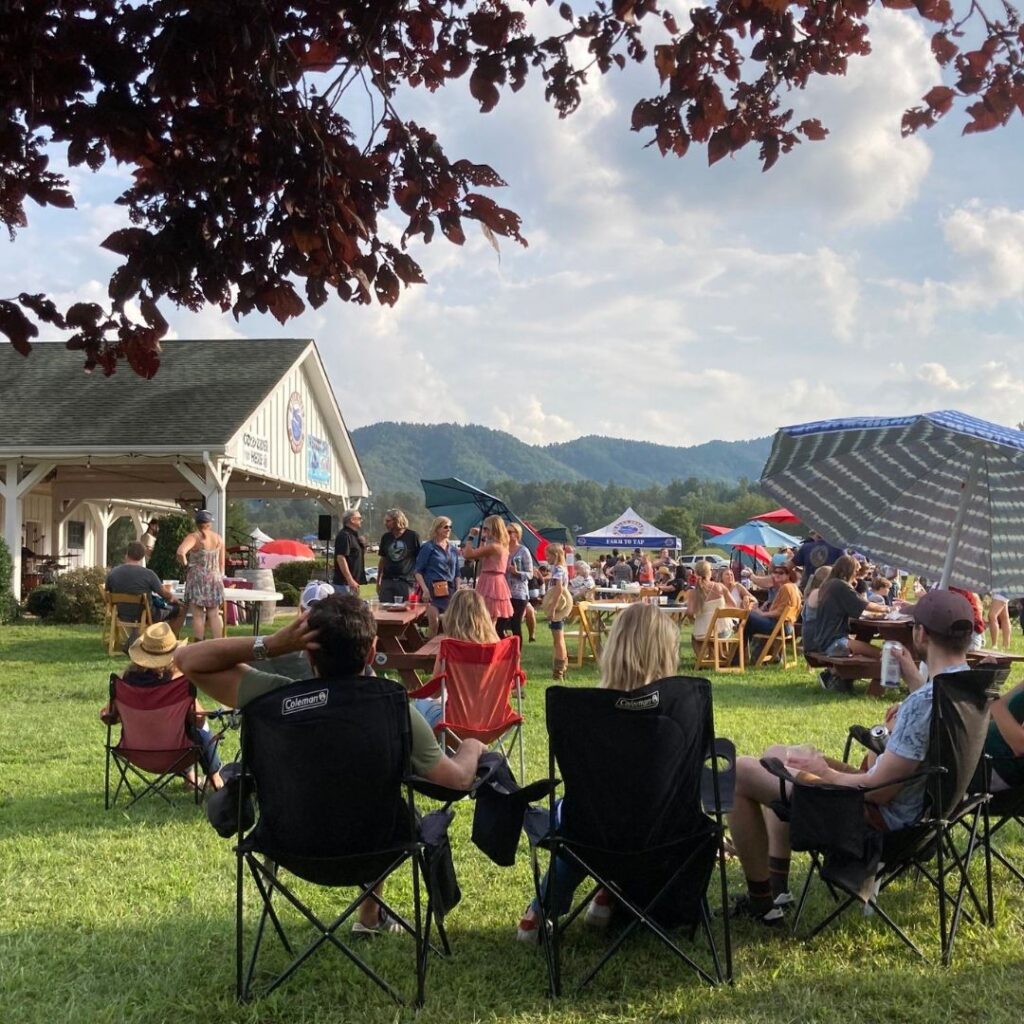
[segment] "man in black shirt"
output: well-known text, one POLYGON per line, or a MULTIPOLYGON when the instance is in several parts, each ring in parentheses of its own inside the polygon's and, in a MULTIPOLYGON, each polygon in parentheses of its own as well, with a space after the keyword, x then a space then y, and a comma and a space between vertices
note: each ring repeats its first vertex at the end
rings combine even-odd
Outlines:
POLYGON ((359 509, 349 509, 342 516, 342 528, 336 536, 334 548, 334 568, 332 582, 337 593, 359 595, 359 586, 365 582, 364 563, 364 547, 358 532, 362 522, 362 517, 359 509))
POLYGON ((407 601, 415 586, 415 565, 420 546, 418 534, 408 528, 408 519, 401 509, 393 508, 386 511, 384 523, 387 531, 381 538, 379 546, 380 557, 378 566, 377 591, 381 602, 390 602, 398 599, 407 601))
POLYGON ((824 540, 818 532, 811 531, 798 548, 793 557, 793 564, 803 571, 800 586, 801 592, 805 589, 811 577, 817 569, 823 566, 832 566, 844 553, 842 549, 838 548, 824 540))

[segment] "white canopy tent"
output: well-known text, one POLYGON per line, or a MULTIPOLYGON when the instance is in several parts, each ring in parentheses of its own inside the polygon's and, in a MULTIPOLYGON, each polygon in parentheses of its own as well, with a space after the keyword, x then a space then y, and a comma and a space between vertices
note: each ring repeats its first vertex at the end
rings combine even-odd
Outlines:
POLYGON ((679 538, 665 533, 642 518, 629 506, 616 520, 604 527, 591 533, 578 535, 576 539, 577 547, 601 547, 664 548, 677 549, 682 546, 679 538))

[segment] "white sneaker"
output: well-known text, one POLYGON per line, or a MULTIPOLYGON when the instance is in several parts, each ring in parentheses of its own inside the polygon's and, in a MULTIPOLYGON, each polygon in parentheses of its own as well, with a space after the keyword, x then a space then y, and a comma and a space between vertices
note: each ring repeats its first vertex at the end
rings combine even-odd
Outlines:
POLYGON ((614 897, 603 888, 600 888, 588 904, 583 923, 588 927, 597 930, 605 930, 608 926, 612 915, 614 904, 614 897))

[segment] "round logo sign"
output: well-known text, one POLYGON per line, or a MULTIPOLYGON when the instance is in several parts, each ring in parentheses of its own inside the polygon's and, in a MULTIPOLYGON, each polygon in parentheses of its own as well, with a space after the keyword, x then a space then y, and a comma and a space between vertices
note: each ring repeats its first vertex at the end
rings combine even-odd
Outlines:
POLYGON ((304 436, 304 412, 302 398, 298 392, 293 392, 289 398, 286 413, 286 426, 289 443, 292 451, 297 454, 302 451, 304 436))
POLYGON ((634 536, 643 533, 643 524, 635 520, 625 520, 615 525, 614 532, 616 535, 627 536, 634 536))

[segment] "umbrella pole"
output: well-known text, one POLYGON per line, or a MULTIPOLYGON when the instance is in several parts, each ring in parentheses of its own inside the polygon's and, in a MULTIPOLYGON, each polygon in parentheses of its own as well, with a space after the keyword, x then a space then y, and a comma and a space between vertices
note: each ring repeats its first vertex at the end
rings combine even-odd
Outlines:
POLYGON ((975 450, 966 480, 962 485, 961 493, 939 584, 940 589, 948 589, 954 560, 957 551, 968 504, 976 481, 981 459, 979 452, 975 450))

